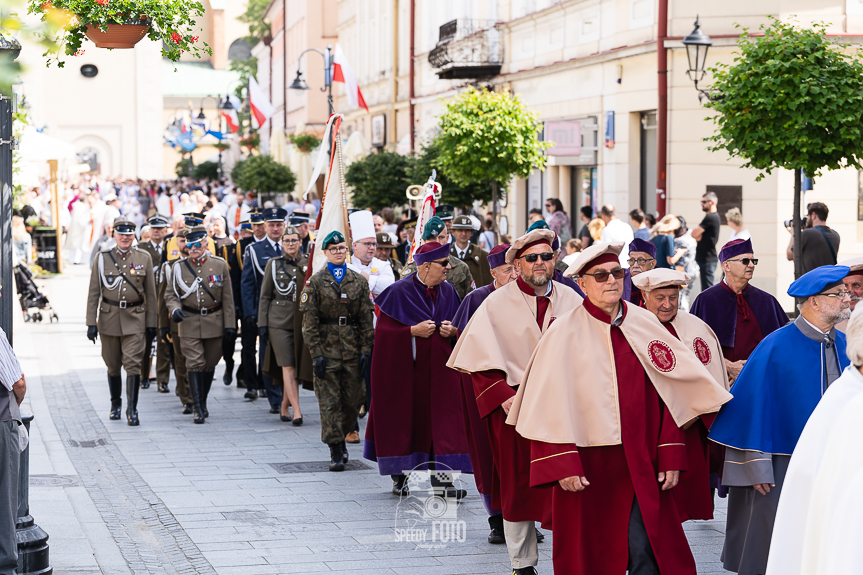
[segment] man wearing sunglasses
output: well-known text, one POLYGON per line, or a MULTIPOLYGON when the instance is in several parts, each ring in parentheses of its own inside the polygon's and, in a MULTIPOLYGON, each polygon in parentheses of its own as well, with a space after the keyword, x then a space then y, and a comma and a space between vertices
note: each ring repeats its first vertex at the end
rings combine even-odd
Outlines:
POLYGON ((236 328, 230 275, 226 260, 219 257, 211 255, 206 247, 207 233, 203 226, 189 229, 185 237, 189 257, 175 261, 170 267, 165 279, 166 285, 165 294, 166 306, 173 321, 179 324, 180 349, 185 359, 189 389, 191 394, 196 424, 203 424, 208 416, 207 400, 213 381, 215 368, 222 356, 223 338, 233 338, 236 328))
POLYGON ((374 306, 369 297, 369 284, 363 276, 349 269, 346 264, 347 248, 344 235, 338 231, 332 231, 325 236, 321 246, 328 263, 307 280, 301 296, 300 310, 303 314, 302 336, 308 346, 312 360, 315 392, 320 408, 322 441, 329 446, 331 460, 329 470, 334 472, 343 471, 348 460, 348 451, 345 438, 354 429, 365 392, 362 376, 365 365, 369 360, 374 336, 373 316, 374 306))
MULTIPOLYGON (((376 300, 380 313, 374 336, 376 349, 384 351, 373 358, 371 375, 374 404, 368 416, 364 457, 377 462, 380 475, 390 475, 393 480, 393 495, 408 496, 407 474, 414 469, 424 469, 431 463, 441 472, 471 472, 463 415, 458 374, 445 366, 458 330, 451 324, 460 302, 454 288, 446 281, 450 268, 449 245, 431 241, 423 244, 413 253, 417 272, 391 285, 376 300)), ((436 484, 447 498, 463 499, 467 491, 454 486, 452 480, 436 484)))
POLYGON ((581 305, 560 316, 539 341, 506 419, 520 435, 531 441, 530 486, 552 486, 555 572, 582 575, 601 573, 696 573, 695 562, 677 513, 672 492, 682 470, 687 470, 687 457, 682 426, 732 398, 688 347, 669 333, 650 312, 621 300, 624 275, 619 259, 624 243, 598 243, 585 250, 565 273, 578 276, 578 283, 587 296, 581 305))
MULTIPOLYGON (((683 342, 687 347, 705 366, 719 385, 729 390, 730 385, 719 341, 711 329, 700 319, 678 308, 681 290, 689 284, 691 278, 681 271, 664 268, 658 268, 633 276, 633 285, 644 295, 644 308, 653 313, 671 334, 683 342)), ((720 473, 722 452, 716 449, 722 447, 708 441, 708 430, 715 417, 716 413, 703 415, 685 430, 685 440, 687 451, 687 470, 680 475, 680 480, 673 492, 681 521, 713 519, 713 491, 710 484, 710 473, 720 473), (710 465, 710 461, 716 461, 713 469, 710 465), (714 457, 710 457, 710 452, 714 452, 714 457)))
POLYGON ((794 550, 771 548, 771 539, 774 521, 788 465, 801 433, 823 394, 849 364, 845 335, 835 330, 835 325, 850 317, 850 294, 843 282, 850 269, 844 266, 822 266, 805 274, 790 285, 788 295, 797 298, 800 314, 795 321, 768 335, 749 358, 734 384, 734 398, 721 409, 710 430, 709 439, 726 447, 722 484, 730 489, 723 561, 725 569, 747 575, 764 574, 767 566, 768 552, 788 553, 794 550))
POLYGON ((725 277, 721 281, 699 294, 692 306, 691 313, 709 325, 716 334, 721 344, 729 376, 734 381, 752 352, 765 337, 788 322, 788 317, 776 298, 750 284, 758 261, 754 256, 752 242, 748 239, 728 242, 720 251, 719 257, 725 277))
POLYGON ((517 272, 516 280, 491 294, 461 335, 447 366, 470 374, 476 410, 485 423, 494 464, 493 468, 491 501, 500 503, 503 517, 503 529, 513 572, 520 574, 534 574, 538 561, 536 521, 548 522, 551 511, 550 489, 533 489, 530 484, 530 442, 506 424, 506 418, 534 348, 553 322, 581 304, 582 298, 572 290, 553 281, 555 257, 552 245, 557 235, 549 229, 536 229, 517 239, 506 253, 506 262, 512 264, 517 272))
MULTIPOLYGON (((450 254, 449 259, 451 269, 447 272, 446 279, 456 290, 460 301, 476 287, 469 267, 455 255, 450 254)), ((425 225, 421 238, 423 242, 436 242, 442 245, 449 245, 450 237, 448 229, 442 219, 437 216, 432 216, 425 225)), ((416 262, 411 262, 404 267, 401 274, 402 279, 417 271, 416 262)))

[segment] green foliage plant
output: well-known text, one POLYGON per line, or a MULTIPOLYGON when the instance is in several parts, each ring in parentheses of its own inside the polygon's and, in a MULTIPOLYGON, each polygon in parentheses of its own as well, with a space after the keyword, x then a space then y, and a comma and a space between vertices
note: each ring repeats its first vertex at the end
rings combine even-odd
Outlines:
POLYGON ((289 136, 290 140, 298 150, 307 154, 320 145, 322 140, 313 134, 307 133, 289 136))
POLYGON ((187 177, 192 175, 193 166, 190 158, 182 158, 175 166, 175 172, 178 178, 187 177))
POLYGON ((231 177, 234 184, 246 191, 255 191, 259 194, 268 193, 290 193, 295 189, 296 177, 290 168, 275 161, 268 154, 249 157, 238 162, 231 171, 231 177))
POLYGON ((399 206, 407 203, 406 192, 407 187, 412 184, 408 176, 408 171, 412 165, 411 158, 392 152, 378 152, 354 162, 347 168, 345 175, 345 182, 353 188, 352 195, 352 205, 356 207, 369 208, 376 211, 385 207, 399 206))
POLYGON ((218 163, 210 161, 206 161, 194 166, 193 173, 193 178, 197 180, 205 179, 214 181, 218 179, 218 163))

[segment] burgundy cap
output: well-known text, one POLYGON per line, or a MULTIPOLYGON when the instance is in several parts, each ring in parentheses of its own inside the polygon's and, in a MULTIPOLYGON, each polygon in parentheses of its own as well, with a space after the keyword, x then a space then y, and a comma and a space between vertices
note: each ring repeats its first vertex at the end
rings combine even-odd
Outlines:
POLYGON ((494 269, 506 263, 506 251, 510 248, 510 244, 501 244, 494 247, 488 254, 487 258, 490 268, 494 269))
POLYGON ((432 261, 447 258, 450 252, 450 247, 448 243, 443 245, 434 241, 432 242, 428 242, 419 247, 414 254, 414 259, 418 266, 419 265, 432 261))
POLYGON ((743 240, 737 239, 739 240, 734 240, 727 243, 722 247, 718 257, 719 261, 722 262, 742 254, 754 253, 753 247, 750 239, 743 240))

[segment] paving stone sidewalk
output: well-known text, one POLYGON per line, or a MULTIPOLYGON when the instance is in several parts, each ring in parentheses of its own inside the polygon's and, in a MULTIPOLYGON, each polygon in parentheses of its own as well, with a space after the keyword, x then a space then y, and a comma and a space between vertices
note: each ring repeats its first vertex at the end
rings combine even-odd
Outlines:
MULTIPOLYGON (((320 441, 319 413, 313 392, 300 392, 305 425, 297 428, 268 413, 267 400, 245 401, 237 387, 221 385, 222 365, 218 368, 209 403, 210 417, 206 425, 193 425, 174 394, 159 394, 154 387, 140 392, 140 428, 107 419, 110 403, 100 349, 85 338, 84 315, 88 269, 72 265, 64 275, 43 282, 60 319, 60 324, 15 324, 15 347, 22 360, 30 389, 25 406, 35 414, 32 454, 31 508, 36 521, 49 532, 54 573, 212 574, 350 573, 441 574, 510 573, 506 548, 487 544, 487 517, 470 475, 463 476, 470 496, 458 505, 456 521, 463 521, 463 541, 432 541, 431 521, 419 520, 416 529, 428 529, 426 542, 397 541, 393 529, 405 510, 390 492, 391 481, 361 457, 362 445, 350 446, 351 457, 359 469, 337 474, 315 470, 327 461, 328 451, 320 441)), ((685 525, 701 573, 723 573, 719 559, 724 532, 725 504, 720 500, 716 520, 685 525)), ((551 574, 551 532, 541 546, 539 573, 551 574)), ((439 512, 429 500, 426 516, 439 512)))

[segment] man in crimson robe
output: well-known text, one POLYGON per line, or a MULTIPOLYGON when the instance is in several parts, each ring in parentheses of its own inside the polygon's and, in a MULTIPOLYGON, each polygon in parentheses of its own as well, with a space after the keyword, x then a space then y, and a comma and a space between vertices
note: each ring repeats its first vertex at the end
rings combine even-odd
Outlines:
MULTIPOLYGON (((488 538, 490 544, 505 544, 503 520, 499 502, 493 505, 492 498, 493 474, 493 460, 487 427, 480 417, 470 375, 461 372, 460 377, 465 424, 470 457, 476 485, 489 516, 490 532, 488 538)), ((506 263, 506 254, 509 244, 500 244, 492 249, 487 257, 493 282, 468 293, 458 309, 453 321, 459 333, 463 332, 475 312, 491 293, 513 281, 517 275, 513 263, 506 263)))
POLYGON ((490 295, 477 311, 462 333, 448 365, 471 376, 479 415, 486 421, 494 463, 494 479, 492 483, 492 502, 500 504, 503 514, 505 537, 514 574, 534 574, 538 559, 535 521, 550 522, 550 490, 530 487, 530 442, 519 435, 513 427, 506 424, 506 418, 532 352, 542 335, 557 317, 581 304, 582 298, 553 279, 555 257, 551 246, 556 234, 550 230, 538 229, 518 238, 506 253, 506 261, 516 267, 518 274, 516 281, 490 295))
POLYGON ((627 263, 629 264, 631 292, 629 299, 627 300, 637 306, 644 307, 644 299, 634 280, 637 275, 654 269, 656 265, 656 246, 651 242, 636 237, 629 245, 629 258, 627 263))
MULTIPOLYGON (((633 276, 633 286, 643 297, 644 307, 656 316, 665 328, 685 345, 705 366, 719 385, 727 390, 730 386, 720 345, 716 336, 707 324, 693 315, 678 309, 680 290, 688 285, 690 278, 684 272, 666 268, 657 268, 633 276)), ((708 429, 715 418, 715 413, 702 415, 685 429, 688 469, 681 473, 680 480, 673 492, 681 521, 713 519, 713 495, 710 484, 708 429)))
POLYGON ((520 435, 531 440, 530 485, 551 486, 554 539, 553 559, 555 575, 641 575, 645 574, 694 575, 697 568, 681 525, 671 490, 687 466, 683 425, 714 410, 731 398, 694 354, 662 326, 650 312, 622 300, 624 272, 618 259, 624 244, 599 242, 584 251, 566 273, 578 276, 579 287, 588 295, 582 304, 559 317, 539 341, 506 421, 514 425, 520 435))
MULTIPOLYGON (((413 255, 417 271, 392 284, 376 300, 380 313, 376 327, 374 346, 387 352, 373 355, 371 373, 372 397, 363 456, 378 463, 379 473, 393 477, 393 494, 408 495, 407 473, 416 468, 432 467, 472 473, 465 430, 459 378, 459 374, 445 366, 458 331, 452 322, 459 305, 459 299, 454 287, 445 281, 450 268, 449 245, 432 241, 423 244, 413 255)), ((451 483, 444 488, 447 497, 463 498, 467 491, 453 487, 451 483)))
POLYGON ((728 372, 732 381, 736 378, 748 358, 763 338, 788 323, 788 316, 774 296, 750 284, 758 261, 754 256, 751 240, 732 240, 724 245, 719 254, 719 259, 725 276, 723 280, 699 294, 693 303, 691 313, 707 323, 716 334, 722 346, 728 372))

